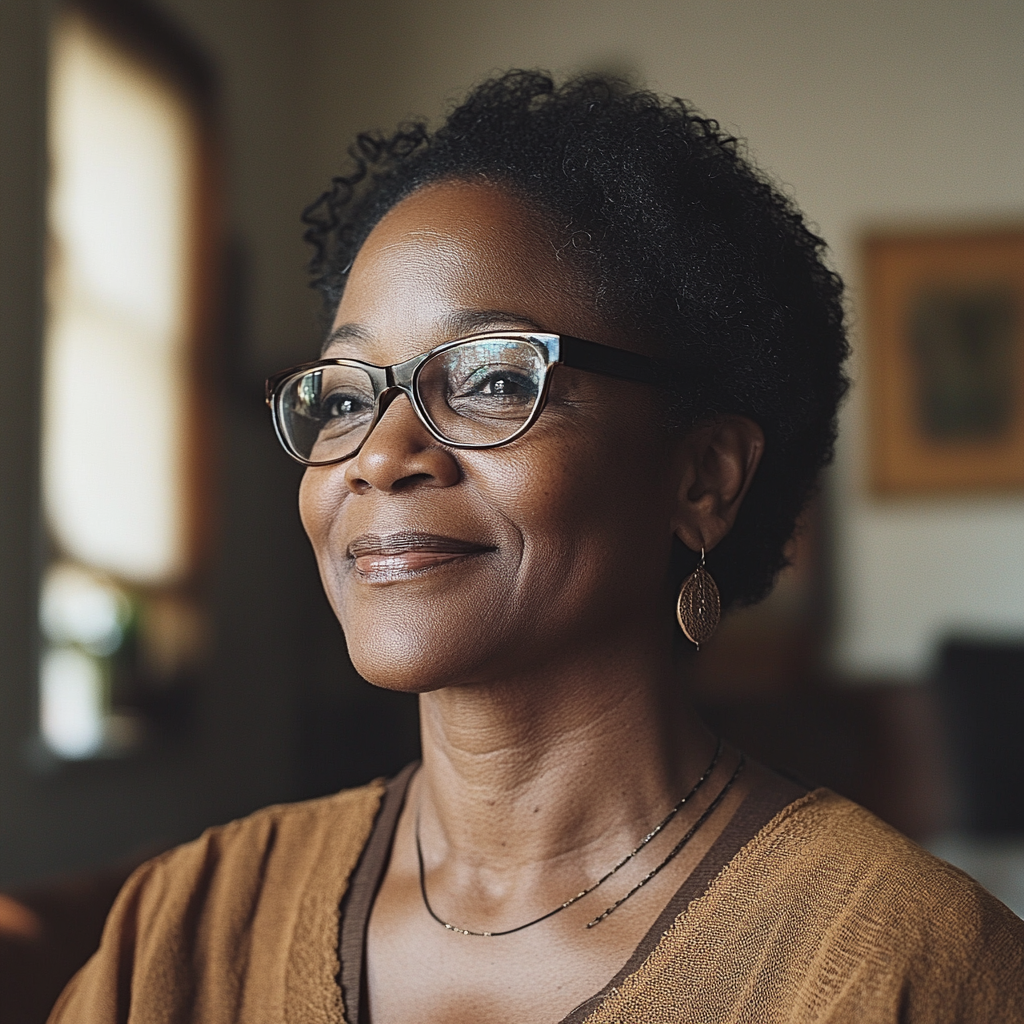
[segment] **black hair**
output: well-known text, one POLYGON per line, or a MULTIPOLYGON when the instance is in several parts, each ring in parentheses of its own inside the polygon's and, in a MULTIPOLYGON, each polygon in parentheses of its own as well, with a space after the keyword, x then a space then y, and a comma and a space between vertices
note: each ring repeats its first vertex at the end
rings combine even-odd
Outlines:
POLYGON ((792 200, 751 163, 740 142, 682 100, 663 98, 602 76, 583 76, 559 85, 542 72, 512 71, 479 84, 434 133, 422 123, 405 124, 392 134, 361 134, 349 151, 354 165, 304 212, 305 238, 314 248, 310 271, 331 313, 339 302, 353 258, 374 225, 397 202, 425 184, 446 180, 488 180, 514 190, 546 214, 602 310, 617 323, 663 341, 664 354, 684 356, 702 368, 695 381, 674 395, 672 419, 682 430, 729 413, 746 415, 761 425, 767 442, 764 456, 732 531, 707 558, 725 605, 753 603, 766 595, 786 560, 785 549, 822 469, 833 456, 838 406, 849 385, 842 366, 848 354, 840 278, 824 263, 825 242, 809 229, 792 200))

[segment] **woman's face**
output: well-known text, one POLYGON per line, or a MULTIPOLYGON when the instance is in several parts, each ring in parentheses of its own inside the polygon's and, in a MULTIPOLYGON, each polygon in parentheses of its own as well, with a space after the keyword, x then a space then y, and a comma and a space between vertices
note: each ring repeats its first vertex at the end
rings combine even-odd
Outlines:
MULTIPOLYGON (((543 413, 527 434, 502 449, 453 451, 425 431, 404 395, 391 404, 357 456, 345 463, 307 470, 300 491, 301 517, 314 548, 327 595, 343 627, 356 670, 378 686, 415 691, 511 678, 562 661, 583 663, 662 628, 672 614, 668 570, 682 450, 661 428, 657 392, 644 386, 558 366, 543 413)), ((602 321, 572 268, 559 259, 557 242, 532 207, 496 186, 450 182, 423 188, 394 207, 370 234, 352 268, 326 354, 392 365, 459 336, 495 329, 540 329, 636 350, 639 345, 602 321)))

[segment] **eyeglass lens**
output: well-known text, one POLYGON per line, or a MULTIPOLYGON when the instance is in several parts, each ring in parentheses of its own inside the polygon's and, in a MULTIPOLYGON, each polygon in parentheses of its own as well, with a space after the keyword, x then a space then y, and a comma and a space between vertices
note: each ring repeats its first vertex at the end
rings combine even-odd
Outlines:
MULTIPOLYGON (((457 345, 434 354, 421 365, 414 387, 421 411, 442 438, 455 444, 477 446, 497 445, 515 435, 531 417, 541 396, 546 361, 532 344, 518 339, 491 338, 457 345)), ((317 463, 336 461, 352 454, 366 437, 373 419, 375 396, 372 380, 364 369, 341 365, 322 367, 295 375, 284 383, 276 408, 280 430, 293 451, 306 461, 317 463)))

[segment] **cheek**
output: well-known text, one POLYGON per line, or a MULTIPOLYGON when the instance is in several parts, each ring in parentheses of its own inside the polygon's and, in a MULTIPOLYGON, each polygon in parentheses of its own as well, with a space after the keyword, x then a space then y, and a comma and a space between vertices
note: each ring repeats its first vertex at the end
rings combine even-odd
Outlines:
POLYGON ((596 452, 580 445, 553 445, 545 458, 512 462, 509 472, 492 479, 489 487, 496 512, 507 514, 522 538, 522 561, 516 584, 522 604, 544 609, 544 618, 562 619, 564 613, 597 604, 617 604, 651 589, 671 548, 670 511, 661 487, 656 486, 648 467, 618 458, 611 449, 596 452))
POLYGON ((314 550, 329 597, 330 591, 326 570, 326 564, 330 550, 330 538, 346 493, 346 488, 339 467, 307 468, 300 483, 299 494, 299 513, 302 524, 314 550))
POLYGON ((315 471, 307 468, 301 480, 299 491, 299 512, 301 521, 307 535, 312 543, 316 546, 316 539, 323 527, 324 520, 323 481, 315 475, 315 471))

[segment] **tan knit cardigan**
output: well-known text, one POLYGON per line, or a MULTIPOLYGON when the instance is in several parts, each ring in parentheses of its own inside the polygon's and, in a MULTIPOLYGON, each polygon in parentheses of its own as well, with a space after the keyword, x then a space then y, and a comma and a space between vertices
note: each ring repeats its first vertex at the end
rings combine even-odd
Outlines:
MULTIPOLYGON (((787 807, 756 835, 675 922, 646 960, 588 1017, 588 1024, 722 1024, 825 1024, 1024 1022, 1024 923, 958 870, 932 857, 860 807, 826 790, 816 790, 787 807)), ((269 808, 217 829, 144 865, 128 880, 110 915, 99 950, 70 984, 51 1014, 51 1024, 244 1024, 340 1024, 345 1021, 338 979, 339 903, 374 821, 384 788, 380 782, 318 800, 269 808)))

